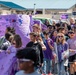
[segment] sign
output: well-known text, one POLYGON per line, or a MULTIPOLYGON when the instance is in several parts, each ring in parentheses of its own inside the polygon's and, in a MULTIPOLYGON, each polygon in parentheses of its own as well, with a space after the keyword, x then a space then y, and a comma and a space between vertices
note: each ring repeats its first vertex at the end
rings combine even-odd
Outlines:
POLYGON ((68 14, 62 14, 61 17, 61 19, 68 19, 68 14))

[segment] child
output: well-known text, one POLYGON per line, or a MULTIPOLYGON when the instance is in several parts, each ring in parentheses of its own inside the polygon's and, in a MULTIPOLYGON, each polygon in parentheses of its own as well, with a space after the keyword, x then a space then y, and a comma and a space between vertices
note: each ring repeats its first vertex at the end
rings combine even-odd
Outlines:
POLYGON ((44 52, 44 64, 43 68, 44 72, 43 75, 47 75, 45 74, 51 75, 50 71, 51 73, 52 60, 53 55, 54 45, 53 41, 49 38, 49 33, 46 31, 43 32, 43 33, 45 37, 46 41, 45 39, 46 43, 46 50, 44 52))
POLYGON ((25 48, 18 51, 16 55, 19 61, 19 63, 20 71, 15 74, 18 75, 42 75, 38 73, 39 72, 34 70, 35 66, 37 66, 37 62, 38 56, 36 52, 37 51, 32 48, 28 47, 29 48, 25 48))

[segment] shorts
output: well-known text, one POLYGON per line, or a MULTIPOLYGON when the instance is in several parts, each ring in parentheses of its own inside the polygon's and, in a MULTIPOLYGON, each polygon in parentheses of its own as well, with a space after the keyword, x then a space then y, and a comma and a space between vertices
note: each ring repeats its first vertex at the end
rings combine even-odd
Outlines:
POLYGON ((69 62, 74 62, 76 59, 76 54, 69 57, 69 62))

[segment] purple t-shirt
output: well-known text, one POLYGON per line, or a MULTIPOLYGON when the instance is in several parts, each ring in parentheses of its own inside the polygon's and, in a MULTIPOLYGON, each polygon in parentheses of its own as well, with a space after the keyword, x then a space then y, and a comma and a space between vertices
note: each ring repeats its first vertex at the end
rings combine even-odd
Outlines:
MULTIPOLYGON (((73 39, 69 39, 67 40, 69 47, 69 49, 76 50, 76 35, 73 39)), ((76 55, 76 52, 70 52, 70 56, 74 55, 75 53, 76 55)))
POLYGON ((51 44, 54 48, 54 44, 53 41, 49 38, 50 39, 46 40, 46 50, 42 52, 44 52, 44 58, 50 59, 50 61, 53 57, 52 51, 49 46, 48 43, 49 40, 50 42, 50 46, 51 44))
POLYGON ((62 60, 62 53, 68 49, 68 43, 65 42, 64 44, 59 43, 61 44, 57 44, 58 57, 58 61, 61 62, 62 60))

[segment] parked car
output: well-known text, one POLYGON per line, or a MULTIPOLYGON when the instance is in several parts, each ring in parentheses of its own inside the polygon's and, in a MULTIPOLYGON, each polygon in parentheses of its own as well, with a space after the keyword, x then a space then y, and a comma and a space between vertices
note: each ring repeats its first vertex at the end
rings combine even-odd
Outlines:
POLYGON ((43 24, 45 24, 45 21, 48 20, 51 26, 52 24, 52 20, 50 18, 38 17, 33 17, 34 20, 38 20, 42 21, 43 24))

